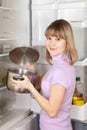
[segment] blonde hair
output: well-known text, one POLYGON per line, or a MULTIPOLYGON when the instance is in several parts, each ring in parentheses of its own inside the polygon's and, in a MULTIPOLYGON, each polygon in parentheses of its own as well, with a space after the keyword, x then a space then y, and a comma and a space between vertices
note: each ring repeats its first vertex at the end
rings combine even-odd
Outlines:
MULTIPOLYGON (((72 65, 77 61, 78 57, 77 51, 75 46, 73 34, 72 28, 70 24, 70 23, 63 19, 58 19, 60 20, 57 20, 51 23, 47 28, 45 32, 45 36, 47 37, 50 36, 54 36, 59 37, 65 40, 66 40, 66 48, 64 54, 65 52, 68 56, 70 60, 70 64, 72 65)), ((51 59, 52 59, 48 51, 47 50, 46 48, 46 57, 47 61, 51 64, 51 59)))

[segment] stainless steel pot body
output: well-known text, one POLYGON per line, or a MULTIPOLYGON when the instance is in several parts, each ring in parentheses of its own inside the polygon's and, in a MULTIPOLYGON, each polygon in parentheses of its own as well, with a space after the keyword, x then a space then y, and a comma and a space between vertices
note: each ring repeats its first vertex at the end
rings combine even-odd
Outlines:
POLYGON ((8 68, 7 75, 7 80, 6 85, 7 83, 7 88, 12 91, 14 91, 20 93, 28 93, 30 92, 26 89, 24 89, 22 88, 17 86, 13 86, 11 83, 11 78, 13 78, 15 80, 24 80, 23 77, 23 75, 26 75, 34 86, 35 86, 36 80, 36 72, 34 72, 30 70, 26 69, 22 69, 10 68, 9 70, 8 68))

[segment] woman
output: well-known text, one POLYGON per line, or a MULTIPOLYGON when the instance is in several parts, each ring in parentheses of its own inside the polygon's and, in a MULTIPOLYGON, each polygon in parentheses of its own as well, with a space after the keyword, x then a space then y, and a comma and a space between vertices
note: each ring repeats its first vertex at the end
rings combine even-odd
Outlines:
POLYGON ((19 86, 23 88, 27 88, 31 93, 41 107, 42 108, 40 114, 40 130, 72 130, 70 116, 70 112, 72 101, 72 99, 75 87, 75 70, 73 65, 77 60, 77 52, 75 47, 72 29, 70 24, 66 21, 62 19, 58 20, 57 20, 50 24, 46 30, 45 34, 46 38, 46 58, 47 60, 51 65, 50 69, 47 72, 43 77, 41 83, 41 94, 37 91, 26 76, 22 76, 26 79, 22 81, 16 81, 12 79, 12 84, 15 85, 19 86))

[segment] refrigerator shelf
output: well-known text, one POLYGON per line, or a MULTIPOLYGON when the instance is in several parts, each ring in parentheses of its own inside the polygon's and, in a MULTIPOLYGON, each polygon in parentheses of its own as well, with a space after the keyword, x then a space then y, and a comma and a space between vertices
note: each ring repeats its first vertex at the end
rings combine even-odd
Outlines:
POLYGON ((0 54, 0 57, 8 56, 10 54, 6 53, 4 54, 0 54))
POLYGON ((0 10, 5 10, 16 11, 15 9, 10 8, 2 6, 1 5, 0 10))
POLYGON ((17 38, 5 37, 0 37, 0 41, 4 41, 11 40, 16 40, 17 38))

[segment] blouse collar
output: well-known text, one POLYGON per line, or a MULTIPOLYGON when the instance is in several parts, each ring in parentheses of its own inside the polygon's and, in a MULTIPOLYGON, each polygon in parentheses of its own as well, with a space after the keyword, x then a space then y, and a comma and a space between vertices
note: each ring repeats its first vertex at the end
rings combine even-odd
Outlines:
POLYGON ((52 64, 59 64, 64 62, 69 63, 69 59, 67 55, 68 54, 60 53, 59 54, 52 56, 52 64))

